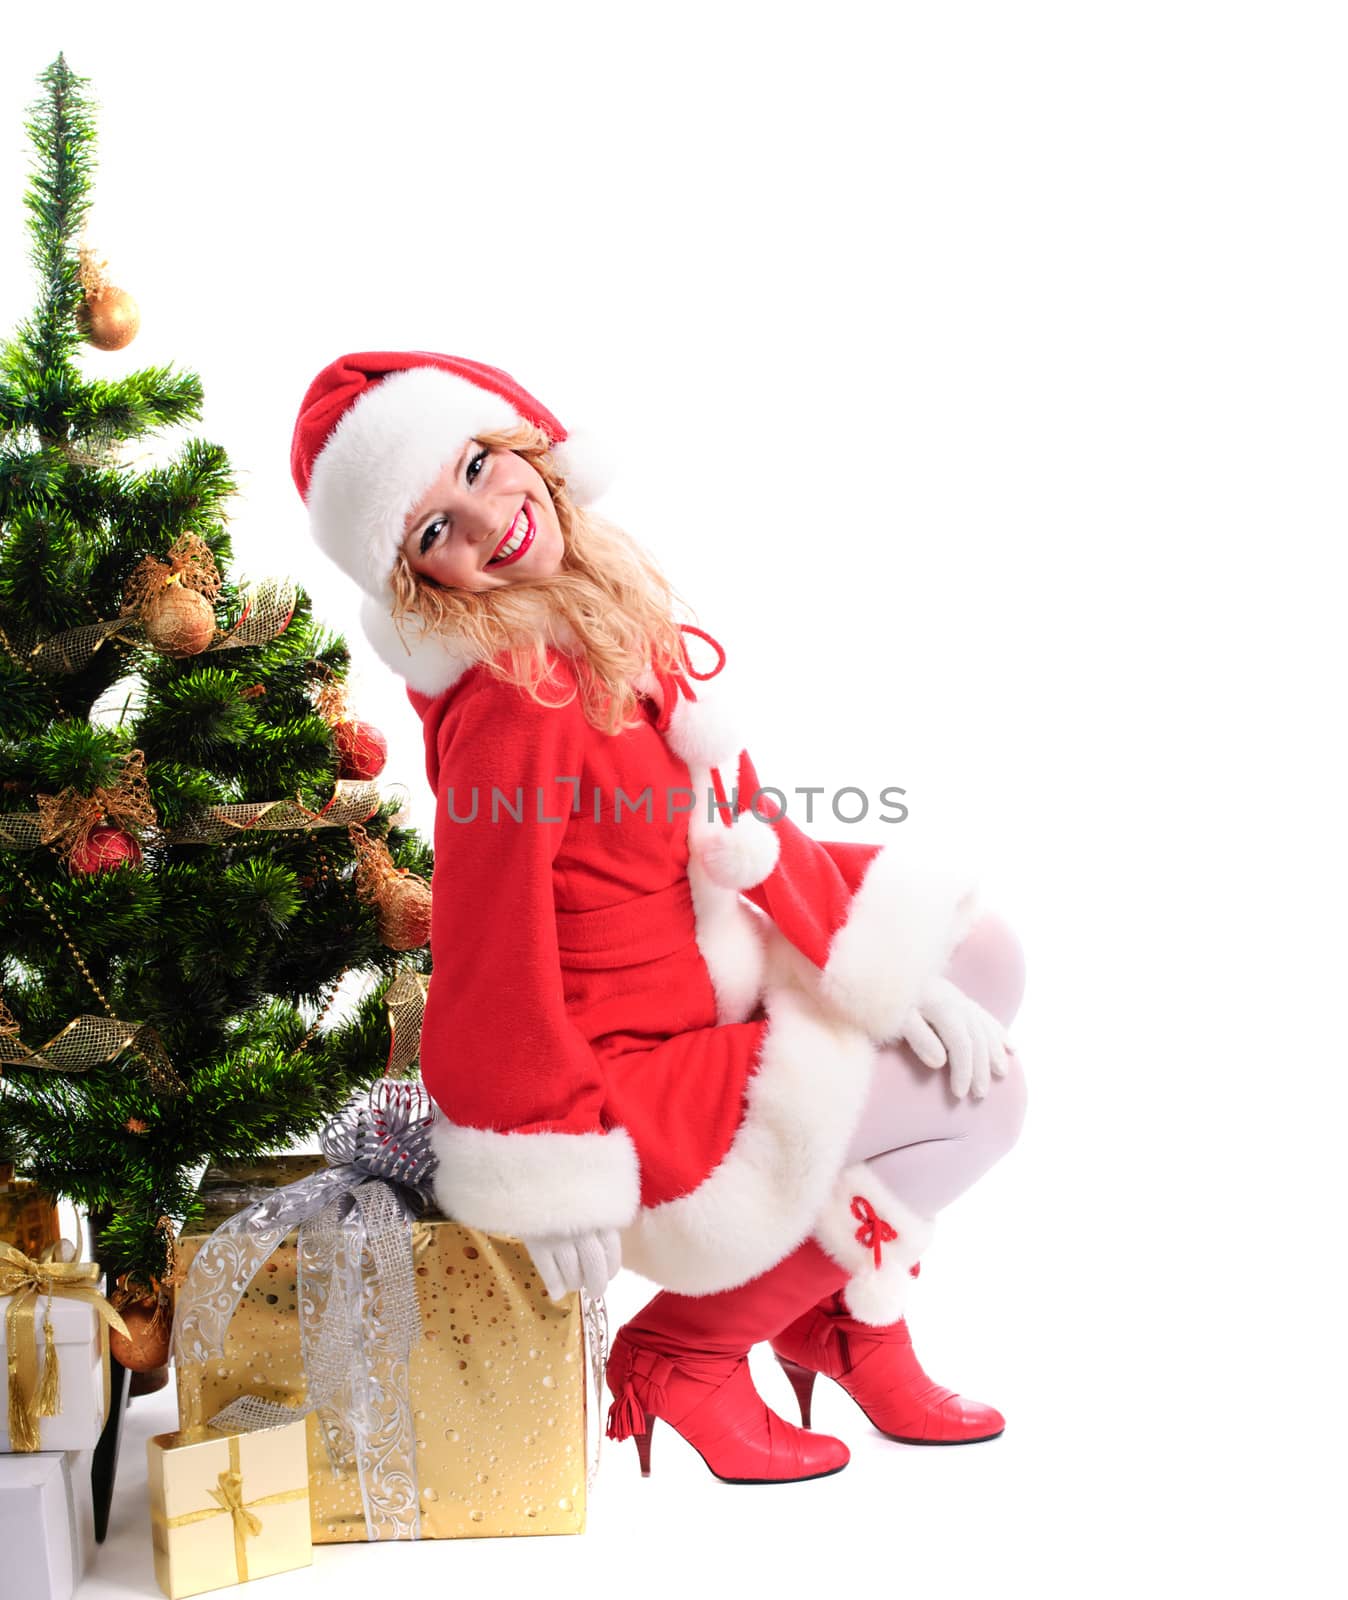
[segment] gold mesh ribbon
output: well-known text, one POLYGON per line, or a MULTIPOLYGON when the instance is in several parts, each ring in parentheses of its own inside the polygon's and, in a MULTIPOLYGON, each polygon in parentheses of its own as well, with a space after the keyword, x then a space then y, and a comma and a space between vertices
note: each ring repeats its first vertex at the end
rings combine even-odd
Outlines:
MULTIPOLYGON (((156 816, 150 797, 143 752, 134 749, 120 758, 118 774, 112 785, 98 787, 87 797, 69 786, 53 796, 38 794, 37 842, 54 845, 67 860, 76 850, 86 845, 94 828, 105 819, 115 822, 129 831, 138 834, 155 824, 156 816)), ((6 818, 6 833, 29 818, 6 818)))
POLYGON ((352 824, 348 830, 357 858, 355 879, 358 898, 377 909, 381 940, 392 949, 403 950, 420 947, 425 941, 431 889, 425 880, 405 869, 396 866, 385 842, 370 838, 363 826, 352 824))
POLYGON ((265 643, 282 633, 292 619, 299 593, 291 579, 263 579, 246 591, 240 616, 234 627, 216 639, 209 649, 216 650, 247 647, 265 643))
MULTIPOLYGON (((84 625, 24 645, 14 644, 9 652, 20 663, 50 674, 74 674, 84 669, 104 642, 115 636, 142 643, 144 632, 137 612, 132 611, 110 620, 84 625)), ((290 579, 265 579, 245 590, 240 617, 232 628, 217 636, 204 653, 264 644, 281 633, 291 620, 297 600, 297 589, 290 579)))
MULTIPOLYGON (((369 820, 380 808, 379 786, 366 780, 338 780, 328 801, 317 811, 307 808, 299 798, 215 805, 187 819, 181 826, 169 832, 147 827, 142 836, 149 844, 216 843, 245 830, 307 830, 348 825, 369 820)), ((0 848, 32 848, 44 843, 40 815, 12 813, 0 815, 0 848)))
POLYGON ((185 1086, 172 1065, 156 1029, 150 1023, 131 1023, 93 1015, 77 1016, 39 1050, 30 1052, 21 1042, 11 1014, 0 1003, 0 1068, 6 1065, 78 1075, 113 1060, 126 1050, 137 1058, 151 1086, 160 1094, 175 1095, 184 1092, 185 1086))
POLYGON ((375 784, 362 780, 338 780, 329 801, 317 812, 307 808, 299 799, 230 804, 210 807, 164 837, 170 843, 193 843, 218 842, 234 832, 252 829, 307 829, 344 826, 368 820, 379 808, 379 789, 375 784))
POLYGON ((40 1417, 60 1414, 59 1369, 51 1320, 52 1297, 78 1300, 89 1305, 107 1325, 130 1337, 122 1317, 96 1288, 100 1272, 96 1264, 55 1259, 65 1246, 60 1243, 46 1248, 39 1259, 30 1258, 11 1245, 0 1244, 0 1298, 10 1297, 6 1317, 9 1447, 12 1452, 32 1452, 40 1447, 40 1417), (35 1307, 45 1294, 46 1302, 44 1370, 39 1383, 35 1307))
POLYGON ((410 1076, 419 1056, 421 1032, 428 989, 428 979, 423 975, 404 968, 397 975, 384 995, 390 1030, 390 1049, 384 1076, 392 1079, 410 1076))
POLYGON ((207 1490, 217 1505, 165 1519, 160 1512, 153 1517, 164 1528, 170 1530, 193 1525, 223 1514, 230 1516, 233 1524, 235 1562, 238 1583, 249 1580, 246 1542, 248 1538, 261 1536, 263 1524, 252 1508, 300 1501, 308 1497, 308 1485, 251 1499, 247 1497, 243 1478, 239 1437, 233 1434, 228 1440, 229 1462, 228 1470, 217 1475, 217 1488, 207 1490))

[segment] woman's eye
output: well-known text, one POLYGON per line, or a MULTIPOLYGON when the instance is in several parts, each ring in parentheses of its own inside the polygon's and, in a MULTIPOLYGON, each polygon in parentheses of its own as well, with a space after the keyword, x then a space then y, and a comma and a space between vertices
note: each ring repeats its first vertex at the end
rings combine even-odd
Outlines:
POLYGON ((485 448, 471 458, 466 469, 466 476, 469 484, 473 483, 482 469, 482 465, 491 452, 485 448))
POLYGON ((420 553, 424 556, 445 526, 444 519, 436 519, 423 532, 420 543, 420 553))

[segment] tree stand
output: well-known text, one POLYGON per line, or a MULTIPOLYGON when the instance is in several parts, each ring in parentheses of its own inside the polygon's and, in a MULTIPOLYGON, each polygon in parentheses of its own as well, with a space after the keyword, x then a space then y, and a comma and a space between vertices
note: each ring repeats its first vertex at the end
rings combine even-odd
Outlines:
POLYGON ((100 1545, 106 1537, 114 1489, 123 1420, 129 1395, 128 1370, 110 1355, 110 1395, 109 1414, 93 1455, 91 1481, 95 1539, 100 1545))

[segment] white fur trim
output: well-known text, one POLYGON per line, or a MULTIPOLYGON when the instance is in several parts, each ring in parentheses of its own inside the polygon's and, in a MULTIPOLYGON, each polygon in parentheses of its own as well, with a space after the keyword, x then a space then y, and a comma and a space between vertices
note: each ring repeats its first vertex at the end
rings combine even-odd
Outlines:
POLYGON ((860 1321, 877 1326, 886 1326, 902 1318, 913 1267, 931 1243, 935 1224, 906 1205, 862 1162, 843 1168, 816 1226, 814 1236, 825 1251, 852 1274, 843 1292, 847 1310, 860 1321), (867 1200, 877 1217, 896 1231, 897 1239, 880 1241, 880 1266, 875 1265, 874 1249, 857 1236, 865 1231, 865 1222, 852 1209, 857 1196, 867 1200))
POLYGON ((708 970, 717 1000, 719 1024, 746 1021, 764 993, 765 964, 764 929, 768 919, 736 891, 715 882, 702 865, 703 847, 716 833, 728 831, 716 816, 708 815, 708 796, 712 794, 709 769, 700 767, 690 768, 690 786, 696 798, 688 827, 689 859, 687 870, 694 911, 696 942, 708 970))
MULTIPOLYGON (((737 763, 741 745, 735 730, 736 717, 719 685, 709 691, 700 683, 696 703, 678 694, 665 741, 689 768, 689 783, 694 796, 688 831, 690 855, 687 872, 693 900, 697 943, 711 978, 721 1024, 747 1020, 764 992, 765 959, 763 925, 766 919, 735 890, 718 883, 703 865, 702 851, 717 833, 730 832, 717 814, 709 814, 709 798, 713 793, 709 767, 714 763, 737 763)), ((664 711, 664 697, 659 680, 648 667, 633 683, 664 711)))
POLYGON ((570 429, 566 439, 552 449, 551 455, 565 478, 567 491, 577 505, 586 506, 599 499, 611 484, 616 475, 614 461, 600 439, 587 429, 570 429))
MULTIPOLYGON (((426 632, 417 617, 402 618, 402 633, 395 624, 388 605, 372 597, 366 597, 361 604, 360 619, 365 637, 384 664, 419 692, 435 697, 452 687, 479 658, 463 649, 456 636, 426 632)), ((559 622, 554 629, 554 648, 563 655, 573 654, 577 646, 576 635, 568 623, 559 622)))
POLYGON ((747 1021, 764 992, 765 960, 761 913, 737 894, 711 881, 695 859, 689 859, 688 876, 693 903, 696 943, 707 967, 717 1002, 719 1024, 747 1021))
MULTIPOLYGON (((738 733, 743 721, 732 698, 719 682, 692 681, 697 701, 690 701, 678 691, 666 735, 668 746, 690 767, 727 767, 732 769, 724 775, 733 787, 743 743, 738 733)), ((664 712, 664 701, 660 683, 649 668, 633 681, 638 691, 650 695, 664 712)), ((699 804, 705 807, 705 798, 699 795, 699 804)))
POLYGON ((749 889, 763 882, 775 868, 780 854, 780 842, 773 824, 749 811, 739 815, 729 827, 721 823, 698 843, 699 860, 711 879, 723 887, 740 891, 749 889))
POLYGON ((436 1202, 447 1217, 482 1231, 507 1234, 519 1238, 626 1226, 637 1212, 639 1201, 639 1162, 628 1132, 618 1127, 605 1133, 505 1133, 453 1124, 441 1115, 434 1120, 429 1138, 438 1160, 433 1182, 436 1202))
POLYGON ((939 867, 926 867, 906 858, 894 845, 885 845, 868 865, 843 926, 834 935, 818 986, 818 995, 841 1015, 861 1027, 879 1044, 896 1038, 924 983, 944 970, 953 951, 973 923, 978 911, 975 889, 966 877, 939 867))
MULTIPOLYGON (((724 767, 729 769, 724 775, 729 785, 733 787, 736 777, 739 753, 743 747, 737 731, 738 720, 724 692, 710 691, 706 685, 697 685, 695 690, 699 698, 690 702, 681 693, 671 717, 667 736, 669 745, 688 766, 724 767)), ((732 798, 728 788, 727 799, 732 798)))
POLYGON ((383 663, 419 692, 432 696, 442 693, 453 685, 474 662, 474 657, 458 647, 451 636, 425 632, 419 619, 410 615, 402 620, 402 635, 390 612, 391 602, 367 596, 361 603, 360 619, 366 638, 383 663))
POLYGON ((370 386, 343 415, 313 463, 307 499, 311 529, 317 544, 369 595, 382 596, 403 540, 406 515, 470 437, 515 426, 522 420, 507 400, 441 368, 422 367, 398 372, 370 386))
POLYGON ((796 991, 785 987, 766 995, 768 1021, 756 1069, 747 1084, 745 1111, 729 1150, 715 1170, 691 1194, 642 1210, 623 1234, 624 1262, 636 1271, 677 1292, 707 1295, 749 1280, 782 1259, 809 1234, 830 1193, 869 1088, 875 1050, 858 1030, 833 1022, 796 991))

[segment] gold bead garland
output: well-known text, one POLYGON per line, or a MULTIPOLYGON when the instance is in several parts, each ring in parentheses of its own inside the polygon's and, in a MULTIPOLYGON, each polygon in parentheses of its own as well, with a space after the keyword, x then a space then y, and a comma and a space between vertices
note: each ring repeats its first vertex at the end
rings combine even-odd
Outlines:
POLYGON ((152 1087, 161 1094, 174 1095, 185 1092, 185 1086, 173 1067, 156 1030, 151 1025, 126 1023, 117 1018, 109 1001, 72 938, 32 880, 16 865, 13 870, 45 913, 68 948, 76 966, 106 1014, 107 1022, 95 1017, 76 1018, 37 1053, 20 1048, 15 1032, 13 1048, 5 1050, 5 1057, 15 1064, 53 1068, 47 1053, 57 1053, 56 1071, 84 1071, 128 1049, 139 1061, 152 1087), (53 1049, 65 1042, 67 1059, 62 1059, 62 1051, 53 1049))

